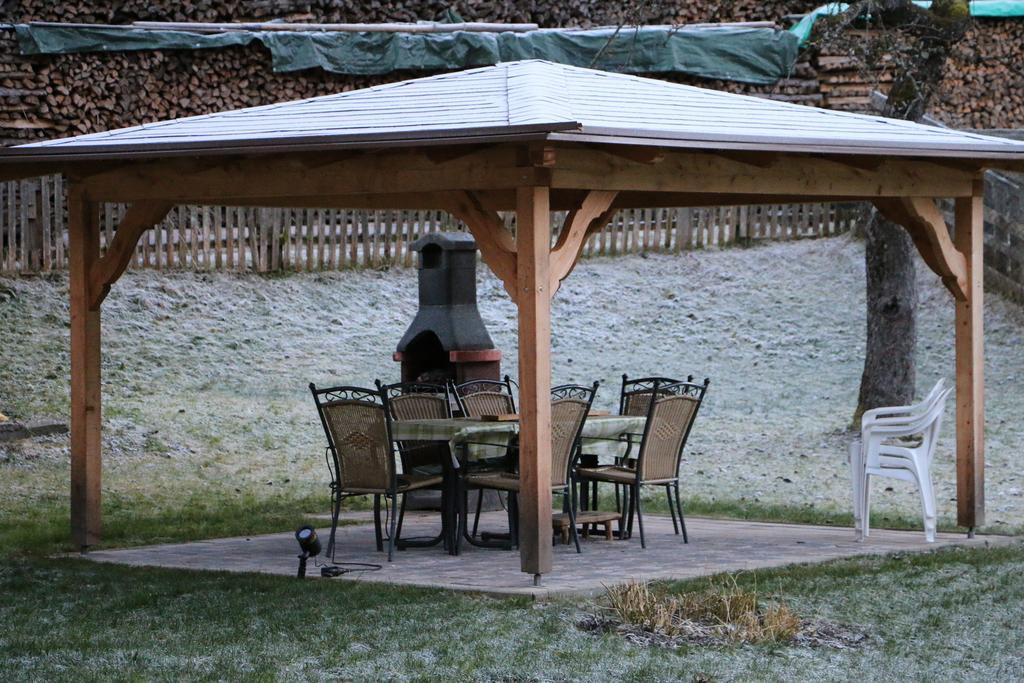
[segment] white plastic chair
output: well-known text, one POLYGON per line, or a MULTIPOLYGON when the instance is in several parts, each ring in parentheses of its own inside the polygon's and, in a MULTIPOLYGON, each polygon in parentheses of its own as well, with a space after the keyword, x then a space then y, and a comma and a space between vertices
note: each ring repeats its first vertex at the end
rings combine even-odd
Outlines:
POLYGON ((936 501, 930 471, 947 399, 952 390, 941 378, 922 402, 909 406, 885 407, 866 411, 862 418, 861 439, 850 444, 849 457, 853 489, 855 526, 861 539, 869 535, 870 477, 885 477, 916 482, 921 493, 926 542, 935 542, 936 520, 936 501), (895 438, 918 436, 921 440, 917 446, 894 442, 895 438))

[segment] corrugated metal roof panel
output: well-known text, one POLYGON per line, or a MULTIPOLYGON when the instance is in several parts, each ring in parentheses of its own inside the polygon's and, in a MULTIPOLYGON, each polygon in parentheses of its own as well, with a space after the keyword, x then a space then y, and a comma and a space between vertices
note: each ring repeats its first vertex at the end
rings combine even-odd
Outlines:
POLYGON ((1024 159, 1024 143, 872 116, 814 108, 632 76, 534 60, 529 60, 424 78, 304 100, 179 119, 11 148, 4 155, 72 156, 78 153, 121 155, 129 152, 156 155, 175 150, 234 151, 248 147, 303 145, 364 144, 399 139, 407 143, 505 135, 526 131, 560 131, 556 138, 595 141, 628 139, 631 144, 672 144, 700 148, 735 148, 789 151, 852 152, 1024 159))

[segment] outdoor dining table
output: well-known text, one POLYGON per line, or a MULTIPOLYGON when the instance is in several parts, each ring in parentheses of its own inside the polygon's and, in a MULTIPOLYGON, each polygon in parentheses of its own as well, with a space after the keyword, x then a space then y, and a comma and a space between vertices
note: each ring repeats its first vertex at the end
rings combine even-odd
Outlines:
MULTIPOLYGON (((504 448, 519 431, 519 420, 488 420, 460 417, 440 419, 395 420, 392 424, 392 438, 397 441, 419 441, 448 442, 450 451, 450 462, 444 464, 444 473, 449 497, 454 495, 456 478, 459 471, 469 462, 485 457, 489 449, 492 454, 495 448, 504 448)), ((607 444, 612 444, 627 435, 639 437, 644 429, 646 418, 642 416, 608 415, 589 415, 583 427, 580 439, 591 442, 584 449, 593 452, 607 452, 607 444)), ((443 511, 444 523, 443 534, 431 542, 435 544, 444 540, 451 554, 457 554, 456 538, 449 536, 459 526, 448 522, 449 511, 443 511)), ((467 535, 466 540, 473 545, 482 545, 467 535)))

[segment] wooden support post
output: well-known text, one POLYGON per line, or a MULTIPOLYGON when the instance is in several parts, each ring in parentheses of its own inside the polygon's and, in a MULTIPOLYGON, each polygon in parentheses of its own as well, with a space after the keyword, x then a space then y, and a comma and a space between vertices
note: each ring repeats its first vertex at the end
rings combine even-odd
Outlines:
POLYGON ((545 187, 522 187, 517 190, 517 287, 519 350, 520 410, 520 510, 519 539, 522 571, 534 575, 535 582, 551 570, 552 536, 551 519, 550 348, 550 238, 549 190, 545 187))
POLYGON ((101 533, 101 397, 100 374, 100 304, 92 305, 91 286, 92 274, 99 257, 99 207, 96 203, 84 200, 80 189, 73 187, 69 195, 69 271, 71 346, 71 413, 70 436, 71 484, 71 522, 73 543, 83 550, 97 543, 101 533))
POLYGON ((956 343, 956 380, 957 510, 958 525, 973 530, 984 523, 984 400, 983 299, 983 187, 979 179, 972 197, 957 199, 955 205, 955 245, 966 261, 966 297, 955 304, 956 343))

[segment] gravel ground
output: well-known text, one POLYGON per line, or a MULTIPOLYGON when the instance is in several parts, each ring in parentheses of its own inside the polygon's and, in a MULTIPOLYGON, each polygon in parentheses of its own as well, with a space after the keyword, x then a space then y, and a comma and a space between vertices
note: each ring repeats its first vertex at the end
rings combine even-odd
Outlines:
MULTIPOLYGON (((591 259, 581 264, 561 289, 552 309, 554 382, 602 382, 597 407, 614 407, 621 373, 710 376, 711 390, 691 438, 683 468, 687 495, 710 499, 810 506, 829 511, 848 511, 849 485, 845 461, 846 429, 855 405, 864 347, 863 244, 842 237, 677 255, 591 259)), ((416 308, 415 270, 396 269, 272 277, 182 273, 129 273, 117 284, 104 307, 105 490, 109 499, 171 507, 189 491, 220 496, 304 495, 324 483, 323 438, 306 385, 396 379, 398 370, 390 355, 416 308)), ((68 339, 66 277, 0 280, 0 412, 19 418, 67 415, 68 339)), ((1024 370, 1024 311, 992 294, 986 299, 988 524, 992 529, 1024 526, 1024 474, 1018 460, 1024 441, 1020 377, 1024 370)), ((39 502, 65 504, 67 469, 67 437, 47 437, 0 447, 0 512, 24 511, 39 502)), ((927 268, 919 264, 920 291, 918 392, 925 393, 940 376, 953 379, 953 302, 927 268)), ((515 309, 490 273, 481 268, 479 287, 482 315, 506 360, 504 369, 515 375, 515 309)), ((933 471, 938 491, 940 523, 955 519, 952 403, 933 471)), ((896 481, 874 497, 874 510, 905 516, 920 514, 914 489, 896 481)))

